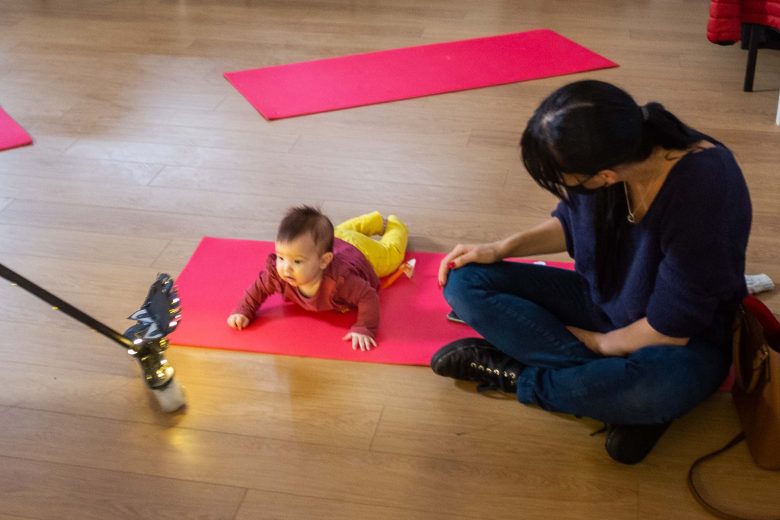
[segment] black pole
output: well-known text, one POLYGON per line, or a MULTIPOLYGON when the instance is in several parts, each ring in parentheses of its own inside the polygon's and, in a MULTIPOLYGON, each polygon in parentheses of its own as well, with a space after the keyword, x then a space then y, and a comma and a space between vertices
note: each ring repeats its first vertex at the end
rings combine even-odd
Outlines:
POLYGON ((106 337, 119 344, 126 349, 133 347, 132 342, 121 334, 39 286, 15 272, 0 263, 0 276, 19 286, 63 312, 83 324, 95 330, 106 337))
POLYGON ((748 34, 748 57, 744 81, 743 90, 745 92, 751 92, 753 89, 753 84, 755 72, 759 42, 761 32, 759 26, 755 24, 747 24, 748 34))

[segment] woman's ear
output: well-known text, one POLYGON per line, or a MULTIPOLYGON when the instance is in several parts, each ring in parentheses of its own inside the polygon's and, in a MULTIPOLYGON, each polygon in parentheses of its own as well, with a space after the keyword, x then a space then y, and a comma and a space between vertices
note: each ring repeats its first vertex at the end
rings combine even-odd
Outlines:
POLYGON ((328 266, 332 261, 334 256, 333 252, 326 252, 320 256, 320 269, 325 270, 328 266))
POLYGON ((597 174, 604 182, 604 186, 610 186, 617 183, 622 182, 622 180, 619 173, 612 169, 602 169, 597 174))

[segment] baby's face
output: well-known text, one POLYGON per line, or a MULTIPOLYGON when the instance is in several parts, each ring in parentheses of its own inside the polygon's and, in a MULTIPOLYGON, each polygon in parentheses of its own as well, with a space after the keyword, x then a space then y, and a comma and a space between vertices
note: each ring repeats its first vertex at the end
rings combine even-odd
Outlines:
POLYGON ((318 248, 310 234, 306 233, 288 242, 275 242, 276 262, 276 269, 279 275, 288 283, 294 287, 300 287, 319 280, 327 264, 319 253, 318 248))

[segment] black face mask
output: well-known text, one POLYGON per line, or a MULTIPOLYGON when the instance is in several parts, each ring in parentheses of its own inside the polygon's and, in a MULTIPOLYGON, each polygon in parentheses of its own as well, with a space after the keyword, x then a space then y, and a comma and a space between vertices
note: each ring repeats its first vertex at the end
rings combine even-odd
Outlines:
POLYGON ((568 192, 573 193, 580 195, 593 195, 599 191, 608 187, 606 184, 595 188, 588 188, 581 184, 570 186, 565 186, 565 190, 568 192))

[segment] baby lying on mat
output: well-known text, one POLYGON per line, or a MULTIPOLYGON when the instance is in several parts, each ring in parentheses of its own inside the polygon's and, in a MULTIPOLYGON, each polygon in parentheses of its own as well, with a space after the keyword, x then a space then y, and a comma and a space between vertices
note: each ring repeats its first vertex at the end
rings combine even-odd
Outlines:
POLYGON ((407 227, 396 217, 390 214, 385 225, 380 212, 374 212, 351 219, 335 227, 328 218, 317 209, 309 206, 301 206, 290 209, 280 223, 275 243, 275 253, 268 256, 265 268, 246 292, 242 300, 227 320, 228 325, 237 330, 247 327, 254 318, 258 309, 269 296, 278 292, 285 300, 294 302, 305 309, 314 311, 335 310, 342 312, 357 309, 357 321, 342 339, 352 341, 352 348, 366 351, 376 346, 376 334, 379 322, 378 290, 380 286, 379 278, 395 272, 403 262, 408 239, 407 227), (373 235, 381 235, 379 240, 372 239, 373 235))

